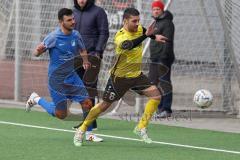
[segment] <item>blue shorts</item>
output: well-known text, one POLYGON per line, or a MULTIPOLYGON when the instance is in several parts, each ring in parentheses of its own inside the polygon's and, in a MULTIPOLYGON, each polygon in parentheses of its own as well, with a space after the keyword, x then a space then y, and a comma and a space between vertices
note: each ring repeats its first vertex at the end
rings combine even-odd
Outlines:
POLYGON ((53 101, 56 106, 56 109, 62 110, 66 110, 67 108, 67 102, 68 100, 80 103, 89 98, 88 93, 82 81, 77 74, 72 74, 63 80, 60 78, 53 78, 49 79, 49 86, 48 84, 49 91, 53 101))

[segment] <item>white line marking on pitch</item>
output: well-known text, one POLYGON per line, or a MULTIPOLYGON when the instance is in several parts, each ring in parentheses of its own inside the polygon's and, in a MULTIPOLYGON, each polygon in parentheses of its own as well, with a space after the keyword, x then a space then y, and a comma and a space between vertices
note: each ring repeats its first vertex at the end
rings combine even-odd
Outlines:
MULTIPOLYGON (((211 151, 221 152, 228 153, 236 154, 240 154, 240 151, 235 151, 227 150, 212 148, 202 147, 187 145, 178 144, 170 143, 165 142, 153 141, 153 143, 165 145, 167 145, 179 147, 194 149, 204 150, 211 151)), ((33 128, 49 130, 57 131, 68 132, 74 133, 75 132, 74 130, 70 130, 54 128, 40 126, 32 125, 17 123, 8 122, 4 121, 0 121, 0 124, 4 124, 18 126, 33 128)), ((120 139, 134 141, 143 141, 139 139, 138 139, 123 137, 115 136, 100 134, 96 134, 96 135, 109 138, 120 139)))

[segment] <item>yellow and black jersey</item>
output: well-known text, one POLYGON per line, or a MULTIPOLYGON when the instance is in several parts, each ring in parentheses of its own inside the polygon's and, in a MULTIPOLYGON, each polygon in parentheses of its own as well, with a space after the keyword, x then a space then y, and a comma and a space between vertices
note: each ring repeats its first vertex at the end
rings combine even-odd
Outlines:
POLYGON ((111 74, 116 75, 114 76, 120 77, 133 78, 139 76, 141 73, 142 60, 143 44, 141 43, 136 47, 130 50, 126 49, 122 49, 122 43, 127 40, 132 40, 137 38, 143 35, 143 28, 140 24, 137 32, 129 32, 123 28, 119 30, 116 34, 114 38, 115 48, 115 52, 117 56, 117 60, 115 64, 111 70, 111 74))

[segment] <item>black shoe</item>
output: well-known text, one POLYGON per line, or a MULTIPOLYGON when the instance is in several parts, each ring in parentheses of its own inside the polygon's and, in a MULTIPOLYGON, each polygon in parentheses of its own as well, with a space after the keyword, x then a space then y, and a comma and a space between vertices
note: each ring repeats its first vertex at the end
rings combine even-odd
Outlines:
POLYGON ((72 129, 78 129, 83 123, 82 121, 81 123, 77 125, 72 127, 72 129))
MULTIPOLYGON (((95 119, 92 124, 93 124, 93 130, 97 130, 97 123, 95 119)), ((84 123, 82 122, 77 125, 72 127, 72 129, 77 129, 84 123)))
POLYGON ((93 130, 97 130, 97 121, 95 119, 92 124, 93 128, 93 130))

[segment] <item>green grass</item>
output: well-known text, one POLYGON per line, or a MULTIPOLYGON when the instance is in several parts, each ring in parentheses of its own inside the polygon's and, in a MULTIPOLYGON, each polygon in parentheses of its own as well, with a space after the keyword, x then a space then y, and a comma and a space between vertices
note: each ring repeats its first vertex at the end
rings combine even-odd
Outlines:
MULTIPOLYGON (((98 160, 121 160, 125 159, 134 160, 158 159, 169 160, 211 160, 215 159, 220 160, 239 160, 240 154, 236 154, 210 151, 179 147, 160 144, 146 144, 142 142, 125 140, 112 138, 108 138, 104 137, 104 142, 100 143, 93 143, 87 142, 81 147, 75 147, 72 142, 72 140, 74 133, 48 130, 44 129, 30 128, 5 124, 0 124, 0 160, 14 160, 18 159, 29 160, 47 160, 51 159, 64 160, 78 160, 80 159, 89 160, 93 159, 98 160)), ((205 147, 229 150, 240 151, 240 134, 227 133, 204 130, 191 129, 178 127, 172 127, 154 124, 149 126, 149 136, 155 141, 167 142, 172 143, 205 147)), ((16 109, 4 109, 0 108, 0 121, 5 121, 33 125, 71 130, 71 127, 77 122, 71 122, 61 121, 49 116, 45 113, 37 112, 26 113, 22 110, 16 109)), ((104 119, 98 119, 99 130, 96 133, 108 135, 134 138, 138 138, 131 133, 136 123, 132 122, 104 119)))

